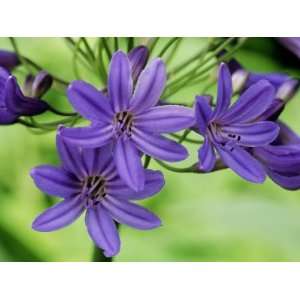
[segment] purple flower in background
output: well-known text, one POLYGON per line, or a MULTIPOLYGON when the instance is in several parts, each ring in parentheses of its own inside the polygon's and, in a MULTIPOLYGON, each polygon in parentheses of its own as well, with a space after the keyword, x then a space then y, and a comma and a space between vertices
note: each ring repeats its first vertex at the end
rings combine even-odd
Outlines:
POLYGON ((20 116, 31 116, 43 113, 45 111, 48 109, 48 104, 45 102, 36 98, 26 97, 22 92, 17 82, 16 78, 3 68, 0 67, 0 124, 10 124, 15 123, 20 116))
POLYGON ((89 84, 83 81, 73 81, 68 89, 68 97, 75 110, 91 122, 91 126, 79 128, 62 128, 62 134, 66 140, 86 148, 96 148, 113 142, 113 155, 120 177, 133 189, 137 191, 144 189, 145 173, 141 161, 142 152, 155 158, 172 162, 185 159, 189 155, 183 146, 162 136, 161 134, 175 132, 186 128, 194 124, 194 114, 192 109, 176 105, 156 106, 164 89, 166 78, 165 64, 159 59, 154 59, 141 73, 133 90, 132 71, 128 57, 123 52, 119 51, 113 55, 110 65, 107 96, 89 84))
POLYGON ((247 150, 248 148, 264 146, 270 144, 277 136, 280 128, 275 123, 268 121, 256 121, 257 118, 269 108, 274 98, 274 89, 272 85, 263 79, 245 91, 235 103, 230 106, 232 94, 232 84, 231 75, 226 64, 221 64, 219 70, 218 87, 218 91, 215 109, 213 111, 209 104, 207 96, 200 96, 196 97, 196 117, 198 129, 201 135, 205 137, 204 144, 199 150, 199 169, 209 172, 214 168, 216 160, 216 151, 226 165, 243 178, 251 182, 260 183, 265 180, 265 171, 262 166, 247 150))
POLYGON ((281 38, 277 38, 277 39, 283 46, 289 50, 299 58, 300 58, 300 37, 279 37, 281 38))
POLYGON ((0 66, 4 68, 9 71, 13 71, 11 70, 20 64, 18 57, 15 52, 10 51, 6 50, 0 50, 0 66))
POLYGON ((136 192, 129 188, 118 175, 111 153, 110 145, 95 149, 83 149, 65 142, 58 131, 57 146, 61 161, 61 166, 57 167, 45 165, 34 168, 31 173, 37 187, 47 194, 64 198, 62 202, 52 207, 37 217, 32 226, 34 230, 45 232, 56 230, 71 224, 86 210, 85 221, 89 235, 97 246, 102 249, 107 257, 114 256, 120 251, 120 241, 118 231, 114 221, 142 230, 152 229, 161 225, 160 219, 145 208, 134 203, 133 201, 149 197, 159 192, 165 183, 160 171, 145 170, 145 184, 143 190, 136 192))

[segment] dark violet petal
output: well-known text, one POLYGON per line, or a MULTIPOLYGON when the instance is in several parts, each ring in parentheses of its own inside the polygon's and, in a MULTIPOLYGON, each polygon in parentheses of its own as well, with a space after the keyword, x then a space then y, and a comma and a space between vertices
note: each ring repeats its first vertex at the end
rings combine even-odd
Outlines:
POLYGON ((120 112, 126 110, 127 110, 132 94, 132 86, 131 69, 130 65, 129 60, 126 54, 121 51, 118 51, 113 55, 111 60, 109 69, 108 88, 108 94, 110 99, 112 103, 113 110, 116 112, 120 112))
POLYGON ((300 174, 291 176, 285 175, 284 173, 282 174, 271 170, 267 170, 267 173, 270 178, 277 184, 282 187, 288 190, 295 190, 300 189, 300 174))
POLYGON ((20 62, 16 53, 11 51, 4 50, 0 50, 0 66, 10 71, 15 67, 19 65, 20 63, 20 62))
POLYGON ((236 173, 243 178, 251 182, 260 183, 264 182, 265 178, 265 172, 261 164, 246 151, 242 148, 237 146, 233 148, 227 149, 225 150, 222 146, 216 145, 219 153, 223 162, 236 173))
POLYGON ((102 205, 99 205, 94 208, 89 208, 87 211, 85 221, 89 235, 97 246, 98 247, 104 250, 104 255, 107 257, 111 257, 117 255, 120 249, 120 240, 118 231, 115 223, 112 218, 107 211, 102 205))
POLYGON ((33 98, 25 97, 21 91, 16 80, 15 76, 10 76, 6 82, 4 96, 5 105, 10 112, 18 115, 31 116, 40 114, 46 111, 49 107, 47 103, 41 100, 33 98))
POLYGON ((53 82, 53 79, 51 75, 45 71, 41 71, 33 78, 32 82, 31 91, 31 96, 39 98, 43 96, 51 87, 53 82))
POLYGON ((142 230, 152 229, 161 226, 161 222, 159 218, 151 212, 145 208, 133 203, 126 201, 118 200, 114 198, 110 197, 107 199, 103 200, 103 205, 109 212, 116 221, 122 224, 125 224, 134 228, 142 230))
POLYGON ((86 170, 84 165, 83 160, 81 153, 81 149, 77 146, 66 141, 64 139, 61 135, 61 128, 59 128, 57 132, 56 143, 57 149, 60 156, 63 168, 64 168, 75 176, 79 179, 84 177, 87 176, 87 170, 86 170))
POLYGON ((131 110, 137 114, 142 112, 157 104, 162 93, 164 89, 166 80, 166 71, 165 66, 162 60, 158 59, 154 59, 143 71, 139 77, 136 85, 134 94, 131 100, 130 106, 130 110, 131 110))
POLYGON ((123 180, 119 179, 114 180, 108 183, 107 192, 108 194, 113 196, 114 198, 127 200, 140 200, 151 197, 156 194, 161 190, 165 183, 163 175, 160 171, 145 170, 145 185, 143 191, 136 192, 131 189, 125 184, 123 180))
POLYGON ((267 121, 263 121, 250 124, 234 124, 227 126, 222 126, 220 130, 221 136, 228 140, 235 141, 238 145, 252 147, 263 146, 269 144, 278 136, 279 130, 279 126, 275 123, 267 121))
POLYGON ((262 80, 268 81, 271 85, 273 85, 276 90, 284 83, 292 78, 288 76, 288 75, 280 73, 250 73, 247 82, 247 88, 256 83, 262 80))
POLYGON ((138 78, 140 74, 144 68, 147 62, 149 55, 149 51, 147 47, 143 46, 139 46, 134 48, 128 53, 128 57, 130 62, 131 68, 131 72, 134 83, 138 78))
POLYGON ((232 95, 232 81, 230 72, 226 64, 222 63, 219 68, 218 77, 218 84, 217 97, 215 110, 214 110, 212 118, 213 119, 215 120, 220 118, 225 113, 228 108, 229 107, 232 95))
POLYGON ((158 106, 150 108, 149 110, 135 117, 134 122, 135 126, 139 128, 144 129, 149 132, 160 133, 167 133, 179 131, 186 128, 192 126, 195 122, 193 109, 177 105, 167 105, 163 106, 158 106))
POLYGON ((188 155, 187 150, 181 145, 169 139, 163 137, 159 135, 150 134, 136 129, 132 136, 133 140, 139 149, 144 153, 148 155, 157 159, 173 162, 178 161, 184 160, 188 155))
POLYGON ((56 196, 64 198, 67 198, 79 192, 80 190, 80 183, 68 173, 64 169, 47 165, 43 165, 37 167, 32 170, 30 174, 34 181, 37 187, 44 192, 50 195, 56 196))
POLYGON ((89 120, 98 122, 109 123, 112 121, 113 115, 110 104, 106 96, 100 91, 88 83, 80 80, 76 80, 71 83, 68 88, 67 93, 68 98, 70 102, 74 108, 80 115, 89 120))
POLYGON ((100 123, 86 127, 73 128, 69 128, 61 127, 60 132, 63 137, 66 141, 82 147, 91 148, 100 147, 110 142, 113 135, 113 128, 111 124, 105 125, 100 123))
POLYGON ((299 58, 300 58, 300 37, 279 37, 277 38, 280 43, 294 54, 299 58))
POLYGON ((214 150, 214 148, 212 144, 207 137, 206 139, 205 137, 204 143, 199 150, 198 153, 199 164, 198 165, 199 169, 205 171, 205 172, 209 172, 214 168, 216 160, 216 156, 214 150))
POLYGON ((261 114, 257 120, 263 120, 276 121, 283 110, 285 105, 284 101, 283 101, 279 99, 274 99, 269 107, 261 114))
POLYGON ((275 144, 299 144, 300 142, 300 136, 294 131, 290 128, 284 123, 280 121, 278 121, 277 124, 279 125, 280 129, 280 131, 278 137, 275 142, 275 144))
POLYGON ((36 218, 32 224, 32 228, 37 231, 46 232, 53 231, 65 227, 73 222, 81 215, 85 208, 84 203, 80 197, 80 196, 73 197, 75 198, 65 200, 59 203, 48 209, 36 218))
POLYGON ((114 164, 112 150, 112 144, 108 144, 99 148, 87 149, 88 148, 82 149, 82 154, 83 160, 89 175, 91 176, 106 173, 107 170, 113 170, 112 164, 114 164))
POLYGON ((144 169, 141 162, 141 158, 139 154, 137 149, 132 141, 128 139, 119 138, 116 143, 114 152, 114 156, 117 169, 120 176, 129 187, 136 191, 141 191, 144 189, 145 179, 144 169))
POLYGON ((248 88, 240 97, 229 109, 222 117, 221 123, 223 124, 244 123, 255 119, 261 115, 271 104, 274 99, 275 95, 275 90, 273 86, 266 80, 262 80, 248 88))
POLYGON ((199 132, 203 135, 205 135, 208 124, 211 119, 212 115, 212 110, 209 104, 209 97, 207 96, 196 96, 196 102, 195 113, 197 126, 199 130, 199 132))
POLYGON ((0 123, 1 125, 5 125, 12 124, 16 122, 19 116, 10 112, 4 107, 2 108, 0 108, 0 123))

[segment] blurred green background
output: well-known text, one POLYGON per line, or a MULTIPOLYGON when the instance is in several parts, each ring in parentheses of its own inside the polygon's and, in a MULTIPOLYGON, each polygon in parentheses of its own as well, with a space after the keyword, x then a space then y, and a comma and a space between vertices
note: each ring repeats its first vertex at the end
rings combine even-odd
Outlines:
MULTIPOLYGON (((205 175, 189 174, 177 174, 165 171, 166 185, 161 193, 143 203, 161 217, 163 224, 161 228, 149 231, 140 231, 124 226, 120 228, 122 247, 115 261, 300 261, 300 192, 289 192, 277 186, 268 179, 263 185, 255 185, 246 182, 228 170, 205 175)), ((83 217, 67 228, 51 233, 39 233, 31 229, 32 220, 47 207, 58 200, 44 195, 35 187, 29 175, 29 170, 36 165, 47 163, 58 163, 55 147, 55 134, 35 135, 20 125, 0 127, 1 146, 0 151, 0 261, 91 261, 94 246, 86 233, 83 217)), ((18 44, 22 53, 37 62, 51 72, 69 81, 75 78, 72 66, 72 54, 61 38, 17 38, 18 44)), ((289 59, 289 54, 281 49, 273 39, 260 38, 249 40, 236 56, 247 67, 253 71, 285 71, 295 75, 300 74, 300 67, 297 62, 289 59)), ((173 64, 196 52, 206 40, 205 38, 186 38, 179 48, 173 64)), ((299 93, 283 113, 283 119, 287 121, 291 127, 300 133, 299 93)), ((196 94, 200 92, 204 84, 200 83, 181 91, 170 99, 175 102, 191 102, 196 94)), ((60 93, 53 90, 47 96, 48 100, 57 107, 70 110, 66 98, 60 93)), ((190 160, 180 165, 187 165, 196 160, 198 146, 189 146, 190 160)), ((8 39, 0 37, 0 48, 11 49, 8 39)), ((97 83, 97 78, 87 75, 86 80, 97 83)), ((150 167, 154 169, 160 169, 153 161, 150 167)), ((22 72, 17 72, 18 79, 22 80, 22 72)), ((160 39, 161 46, 166 41, 160 39)))

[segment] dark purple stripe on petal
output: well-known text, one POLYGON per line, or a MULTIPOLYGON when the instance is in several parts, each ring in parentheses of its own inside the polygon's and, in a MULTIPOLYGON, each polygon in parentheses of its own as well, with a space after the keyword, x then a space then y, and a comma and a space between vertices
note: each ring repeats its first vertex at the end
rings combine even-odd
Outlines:
POLYGON ((210 100, 209 96, 196 96, 196 102, 195 113, 197 125, 199 132, 203 135, 205 135, 208 124, 212 117, 212 110, 209 104, 209 100, 210 100))
POLYGON ((131 100, 130 106, 130 110, 136 113, 140 113, 144 111, 157 104, 162 93, 164 89, 166 80, 166 73, 165 66, 162 60, 158 59, 154 59, 143 71, 140 76, 136 85, 134 94, 131 100))
POLYGON ((50 208, 36 218, 32 225, 32 228, 37 231, 46 232, 53 231, 67 226, 72 223, 81 215, 85 208, 84 203, 80 197, 80 196, 73 197, 75 198, 65 200, 50 208))
POLYGON ((137 149, 132 141, 128 139, 119 138, 116 143, 115 149, 114 151, 114 155, 116 166, 120 176, 126 183, 129 187, 136 191, 141 191, 144 189, 145 179, 144 169, 141 162, 141 158, 139 154, 137 149))
POLYGON ((85 127, 73 128, 69 128, 61 127, 60 132, 65 140, 79 146, 90 148, 100 147, 110 142, 113 136, 113 130, 112 125, 107 125, 97 124, 91 126, 85 127))
POLYGON ((126 54, 121 51, 117 51, 112 57, 109 69, 108 88, 108 94, 115 112, 123 111, 128 109, 129 101, 132 95, 132 84, 131 69, 130 65, 129 60, 126 54))
POLYGON ((115 223, 112 218, 107 211, 102 205, 99 205, 94 208, 89 208, 87 211, 85 221, 89 235, 98 247, 104 250, 104 255, 107 257, 111 257, 117 255, 120 249, 120 240, 118 231, 115 223))
POLYGON ((204 143, 201 147, 198 152, 199 163, 198 165, 199 169, 205 171, 205 172, 209 172, 214 168, 216 160, 216 156, 214 150, 214 148, 212 144, 207 137, 206 139, 205 137, 204 143))
POLYGON ((222 117, 223 118, 219 121, 223 124, 242 123, 250 121, 255 119, 261 115, 266 109, 268 109, 275 97, 275 90, 273 86, 266 80, 262 80, 248 88, 232 106, 222 117))
POLYGON ((277 184, 282 187, 288 190, 296 190, 300 189, 300 174, 296 175, 285 175, 283 172, 281 175, 281 173, 269 170, 267 170, 267 173, 270 178, 277 184))
POLYGON ((260 183, 264 182, 265 178, 265 172, 261 164, 247 152, 247 151, 240 147, 236 147, 228 149, 228 150, 221 147, 217 145, 217 149, 224 163, 236 173, 243 178, 251 182, 260 183))
POLYGON ((103 201, 103 206, 107 209, 115 220, 120 223, 125 224, 134 228, 142 230, 152 229, 161 226, 161 222, 159 218, 151 212, 145 208, 130 202, 122 201, 109 197, 110 198, 103 201))
POLYGON ((160 133, 167 133, 179 131, 194 125, 195 121, 193 109, 177 105, 166 105, 164 106, 158 106, 150 108, 149 110, 135 117, 134 121, 134 125, 139 128, 143 128, 149 132, 160 133))
POLYGON ((47 194, 64 198, 67 198, 79 192, 80 190, 80 186, 79 182, 64 170, 64 169, 47 165, 43 165, 32 169, 30 174, 34 181, 37 187, 47 194))
POLYGON ((232 95, 232 81, 230 72, 226 64, 222 63, 219 68, 218 77, 218 85, 217 96, 216 105, 215 109, 213 113, 212 119, 216 120, 220 118, 225 113, 228 108, 229 107, 232 95))
POLYGON ((101 92, 87 82, 76 80, 71 83, 68 88, 67 93, 70 102, 76 111, 85 118, 89 120, 94 121, 108 123, 112 122, 113 114, 110 104, 106 96, 101 92))
POLYGON ((161 136, 143 132, 136 129, 132 136, 133 141, 134 141, 139 149, 144 153, 157 159, 159 159, 172 162, 184 160, 188 155, 187 150, 181 145, 169 139, 165 138, 161 136))
POLYGON ((252 124, 234 124, 227 126, 222 126, 220 130, 221 136, 228 140, 234 141, 238 144, 244 146, 252 147, 263 146, 271 143, 278 135, 279 131, 279 126, 275 123, 266 121, 257 122, 252 124))

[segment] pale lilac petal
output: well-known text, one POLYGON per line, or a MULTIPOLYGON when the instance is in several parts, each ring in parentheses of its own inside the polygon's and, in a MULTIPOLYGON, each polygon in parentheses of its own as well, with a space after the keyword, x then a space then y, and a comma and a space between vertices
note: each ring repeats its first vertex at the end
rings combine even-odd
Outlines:
POLYGON ((214 148, 212 144, 207 137, 206 139, 205 137, 204 143, 201 147, 198 152, 199 163, 198 165, 199 169, 205 171, 205 172, 209 172, 214 168, 216 160, 216 156, 214 150, 214 148))
POLYGON ((32 170, 30 174, 34 181, 37 187, 47 194, 64 198, 67 198, 79 192, 80 190, 80 185, 77 181, 75 177, 72 177, 70 173, 67 173, 64 169, 47 165, 43 165, 37 167, 32 170))
POLYGON ((205 135, 208 124, 211 119, 212 115, 212 110, 209 104, 209 96, 196 96, 196 102, 195 113, 197 125, 198 128, 200 133, 203 135, 205 135))
POLYGON ((134 82, 138 79, 139 76, 146 64, 149 56, 149 51, 147 47, 143 46, 139 46, 134 48, 128 53, 129 62, 130 61, 132 77, 134 82))
POLYGON ((139 128, 144 129, 149 132, 160 133, 167 133, 176 132, 194 125, 195 122, 193 109, 177 105, 166 105, 164 106, 158 106, 150 108, 149 110, 135 117, 134 122, 135 126, 139 128))
POLYGON ((232 95, 232 81, 230 72, 226 64, 222 63, 219 68, 218 77, 218 86, 217 95, 216 106, 214 111, 212 117, 213 120, 220 119, 229 107, 232 95))
POLYGON ((112 121, 113 115, 110 104, 106 96, 101 92, 87 82, 76 80, 71 83, 68 88, 67 93, 68 98, 70 102, 76 111, 85 118, 89 120, 94 121, 106 123, 110 123, 112 121))
POLYGON ((61 159, 62 164, 63 168, 64 168, 75 176, 80 179, 81 178, 85 177, 87 175, 87 171, 84 165, 81 153, 82 152, 80 148, 70 143, 65 141, 61 135, 61 129, 59 128, 57 133, 56 142, 56 146, 61 159))
POLYGON ((109 69, 108 86, 108 94, 110 99, 112 103, 113 110, 116 112, 127 110, 129 103, 129 101, 132 95, 132 86, 131 69, 130 65, 129 60, 126 54, 121 51, 118 51, 113 55, 111 60, 109 69))
POLYGON ((100 147, 110 142, 113 136, 113 128, 111 124, 106 125, 100 124, 93 124, 93 125, 86 127, 73 128, 69 128, 61 127, 60 132, 63 138, 67 141, 79 146, 90 148, 100 147))
POLYGON ((107 189, 107 193, 118 199, 131 200, 140 200, 151 197, 159 192, 163 187, 165 183, 163 175, 160 171, 145 170, 145 185, 143 191, 136 192, 131 189, 126 185, 124 181, 120 179, 114 180, 108 183, 107 189))
POLYGON ((147 68, 145 68, 139 77, 135 90, 134 94, 131 100, 130 106, 130 110, 131 110, 137 114, 138 113, 145 111, 151 107, 157 104, 162 93, 163 92, 166 80, 166 73, 165 66, 162 60, 158 59, 153 59, 147 68))
POLYGON ((275 97, 275 90, 273 86, 266 80, 262 80, 248 88, 232 106, 222 117, 221 122, 222 124, 243 123, 253 120, 260 116, 264 111, 269 108, 273 101, 275 97))
POLYGON ((225 139, 234 141, 238 144, 242 146, 255 147, 259 146, 263 146, 271 143, 278 136, 279 130, 279 126, 275 123, 266 121, 257 122, 252 124, 234 124, 226 126, 221 126, 220 133, 225 139))
POLYGON ((258 183, 262 183, 265 179, 265 172, 261 164, 247 152, 247 151, 240 147, 233 147, 229 149, 225 149, 217 145, 217 149, 220 155, 223 162, 236 173, 243 178, 251 182, 258 183))
POLYGON ((85 208, 84 203, 80 197, 80 196, 73 197, 75 198, 65 200, 48 209, 36 218, 32 224, 32 228, 37 231, 46 232, 53 231, 65 227, 73 222, 81 215, 85 208))
POLYGON ((107 257, 111 257, 117 255, 120 249, 120 240, 118 231, 115 223, 112 218, 107 211, 102 205, 98 205, 94 208, 89 208, 87 211, 85 221, 89 235, 98 247, 104 250, 104 255, 107 257))
POLYGON ((117 169, 120 176, 126 183, 129 187, 136 191, 140 191, 144 189, 145 179, 144 169, 141 162, 141 158, 139 154, 137 149, 132 141, 127 139, 120 138, 116 143, 114 152, 114 156, 117 169))
POLYGON ((114 199, 116 198, 109 197, 108 199, 103 200, 103 205, 117 222, 142 230, 152 229, 161 226, 161 222, 159 218, 151 212, 145 208, 130 202, 114 199))
POLYGON ((173 162, 178 161, 184 160, 188 155, 187 150, 181 145, 171 140, 158 135, 151 134, 142 132, 142 131, 136 129, 133 135, 132 134, 132 139, 140 150, 144 153, 148 155, 157 159, 173 162))

